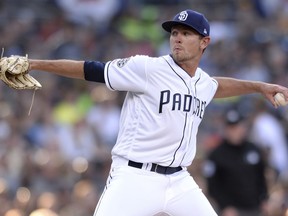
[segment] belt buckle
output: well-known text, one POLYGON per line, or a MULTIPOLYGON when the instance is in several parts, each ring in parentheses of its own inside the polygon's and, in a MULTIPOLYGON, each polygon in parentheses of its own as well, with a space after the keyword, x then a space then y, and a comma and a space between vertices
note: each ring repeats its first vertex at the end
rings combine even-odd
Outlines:
POLYGON ((155 166, 155 172, 158 173, 157 170, 157 169, 159 165, 157 163, 155 166))
POLYGON ((161 174, 167 174, 167 168, 169 167, 164 167, 158 164, 155 164, 155 167, 154 172, 161 174), (166 169, 161 169, 164 168, 166 169))
POLYGON ((153 163, 151 168, 151 172, 152 171, 156 173, 161 173, 157 171, 157 170, 160 165, 159 165, 155 163, 153 163))

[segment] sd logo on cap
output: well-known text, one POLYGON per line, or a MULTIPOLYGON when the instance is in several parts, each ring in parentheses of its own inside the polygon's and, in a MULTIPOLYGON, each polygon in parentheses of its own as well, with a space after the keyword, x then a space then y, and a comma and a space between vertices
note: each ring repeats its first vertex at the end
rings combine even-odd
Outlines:
POLYGON ((162 27, 168 32, 171 32, 172 27, 179 24, 187 26, 192 28, 198 32, 201 35, 205 37, 205 36, 209 36, 210 32, 210 26, 208 21, 203 14, 200 13, 192 10, 186 10, 177 14, 173 19, 173 20, 162 23, 162 27))

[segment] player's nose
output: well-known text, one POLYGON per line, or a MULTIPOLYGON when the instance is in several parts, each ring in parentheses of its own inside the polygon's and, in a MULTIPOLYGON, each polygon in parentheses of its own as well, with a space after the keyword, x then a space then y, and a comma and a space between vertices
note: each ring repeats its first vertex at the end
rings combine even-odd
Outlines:
POLYGON ((176 43, 182 43, 182 40, 180 35, 178 35, 180 34, 176 35, 173 37, 173 41, 176 43))

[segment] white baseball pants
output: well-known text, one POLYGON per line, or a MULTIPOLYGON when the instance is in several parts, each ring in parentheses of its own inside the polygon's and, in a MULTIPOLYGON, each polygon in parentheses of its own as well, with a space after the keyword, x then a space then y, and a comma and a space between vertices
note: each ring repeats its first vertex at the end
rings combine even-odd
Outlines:
POLYGON ((99 201, 95 211, 94 216, 153 216, 160 212, 164 212, 172 216, 217 216, 211 205, 203 193, 194 180, 186 170, 179 171, 173 174, 167 175, 160 174, 146 170, 136 168, 121 164, 120 166, 112 165, 110 173, 108 178, 106 187, 99 201))

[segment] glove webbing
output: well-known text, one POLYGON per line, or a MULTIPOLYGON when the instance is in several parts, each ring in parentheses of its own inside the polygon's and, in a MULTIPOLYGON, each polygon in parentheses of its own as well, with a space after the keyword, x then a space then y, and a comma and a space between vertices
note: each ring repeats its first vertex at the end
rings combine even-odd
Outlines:
MULTIPOLYGON (((28 116, 30 116, 31 112, 34 102, 35 95, 36 89, 34 89, 33 93, 30 108, 29 106, 28 116)), ((3 58, 4 52, 4 48, 2 48, 1 57, 2 58, 3 58)), ((17 58, 17 61, 14 63, 17 63, 19 61, 17 58)), ((16 66, 17 64, 14 65, 16 66)), ((27 55, 26 56, 27 58, 27 55)))

